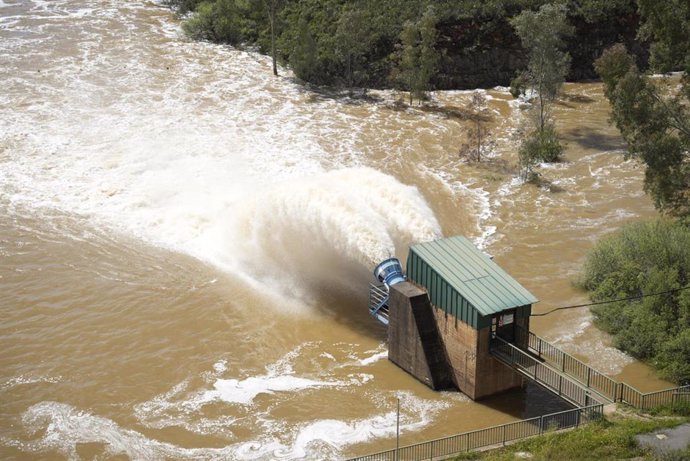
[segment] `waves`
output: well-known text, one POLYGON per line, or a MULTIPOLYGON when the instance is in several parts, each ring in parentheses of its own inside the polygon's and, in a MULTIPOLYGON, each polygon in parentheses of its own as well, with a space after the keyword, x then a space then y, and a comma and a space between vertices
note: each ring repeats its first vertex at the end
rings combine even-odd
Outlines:
POLYGON ((359 167, 337 170, 285 182, 263 191, 259 191, 241 202, 232 220, 234 235, 227 244, 224 254, 241 255, 242 264, 260 277, 277 278, 314 284, 331 282, 340 283, 348 279, 347 271, 357 266, 369 273, 376 264, 393 255, 404 252, 411 243, 431 240, 441 236, 440 227, 431 209, 416 188, 404 185, 392 177, 372 169, 359 167))
POLYGON ((35 455, 59 454, 70 459, 87 457, 81 450, 91 450, 97 459, 123 455, 131 459, 250 460, 298 460, 341 459, 351 446, 377 439, 394 437, 396 432, 395 399, 401 399, 400 430, 402 434, 412 433, 426 427, 437 415, 450 407, 453 400, 467 401, 459 394, 441 399, 421 398, 408 391, 379 389, 371 373, 380 374, 382 349, 355 352, 345 345, 337 347, 321 343, 302 345, 266 366, 262 373, 240 374, 227 369, 224 359, 215 363, 213 369, 173 386, 170 390, 134 407, 135 425, 123 425, 115 418, 90 410, 82 410, 70 404, 47 400, 32 405, 21 415, 21 425, 29 436, 18 439, 0 436, 1 444, 35 455), (203 437, 221 438, 226 441, 222 447, 205 446, 192 449, 175 443, 169 436, 181 430, 203 437), (305 364, 303 354, 310 355, 325 348, 330 351, 305 364), (311 415, 307 420, 297 421, 290 415, 306 411, 311 415), (347 399, 356 412, 338 402, 347 399), (351 394, 363 396, 363 400, 352 399, 351 394))
POLYGON ((265 58, 219 46, 181 41, 170 29, 164 14, 138 4, 128 5, 119 16, 115 4, 104 5, 92 21, 78 2, 63 1, 54 5, 37 2, 29 14, 21 19, 22 30, 42 30, 46 36, 32 42, 13 37, 20 52, 5 50, 13 59, 3 74, 9 82, 5 98, 11 113, 0 131, 0 148, 6 161, 0 163, 1 199, 40 210, 46 208, 82 216, 99 226, 135 236, 151 244, 182 252, 261 285, 261 289, 295 294, 306 299, 314 289, 360 283, 377 263, 393 254, 403 256, 411 243, 437 238, 442 234, 436 217, 418 189, 403 184, 392 175, 362 166, 367 147, 357 146, 357 132, 369 122, 329 99, 315 103, 288 79, 274 79, 263 69, 265 58), (81 34, 60 36, 61 23, 48 14, 54 9, 82 25, 81 34), (123 39, 134 30, 147 38, 123 39), (42 56, 40 63, 19 56, 42 56), (31 109, 22 111, 17 102, 31 109), (49 42, 54 34, 60 42, 49 42))

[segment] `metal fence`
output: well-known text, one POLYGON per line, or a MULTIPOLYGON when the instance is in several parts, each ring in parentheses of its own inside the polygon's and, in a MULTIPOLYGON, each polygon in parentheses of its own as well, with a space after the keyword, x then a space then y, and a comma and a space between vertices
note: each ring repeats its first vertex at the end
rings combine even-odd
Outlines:
POLYGON ((349 461, 430 461, 443 459, 464 452, 486 447, 505 445, 509 442, 542 434, 548 431, 568 429, 584 423, 599 419, 603 416, 603 405, 597 395, 593 396, 591 390, 612 402, 622 402, 643 410, 681 402, 690 403, 690 385, 653 392, 643 393, 628 384, 617 381, 603 374, 530 332, 517 330, 517 344, 528 346, 526 352, 499 338, 492 340, 492 351, 495 357, 512 365, 523 374, 580 407, 574 409, 469 432, 350 459, 349 461), (527 351, 534 353, 537 357, 531 356, 527 351))
POLYGON ((588 366, 584 363, 530 332, 520 331, 520 335, 528 335, 528 349, 553 367, 573 378, 583 385, 595 391, 612 402, 623 402, 639 409, 646 410, 663 405, 676 403, 681 401, 690 402, 690 386, 683 386, 654 392, 644 393, 625 383, 619 382, 588 366))
POLYGON ((683 386, 654 392, 642 393, 628 385, 624 383, 619 383, 620 389, 620 396, 619 400, 642 410, 647 410, 665 405, 690 402, 690 386, 683 386))
POLYGON ((592 396, 589 389, 561 371, 555 369, 539 360, 533 356, 500 338, 493 338, 492 343, 492 351, 493 355, 519 371, 526 376, 578 407, 586 407, 593 404, 603 403, 596 396, 592 396))
POLYGON ((438 460, 465 452, 486 447, 506 445, 506 443, 539 435, 551 431, 557 431, 579 426, 584 423, 600 419, 603 414, 603 404, 589 406, 541 416, 455 435, 435 440, 429 441, 350 459, 349 461, 428 461, 438 460))
POLYGON ((617 400, 618 390, 618 382, 598 371, 590 367, 581 361, 563 351, 529 331, 528 348, 539 357, 543 359, 553 367, 572 377, 588 388, 590 388, 612 402, 617 400))

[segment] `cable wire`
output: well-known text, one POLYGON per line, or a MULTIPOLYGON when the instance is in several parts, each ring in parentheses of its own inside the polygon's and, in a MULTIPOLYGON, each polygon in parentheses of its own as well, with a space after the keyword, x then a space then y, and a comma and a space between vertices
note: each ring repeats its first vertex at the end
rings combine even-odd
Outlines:
POLYGON ((604 301, 595 302, 591 303, 568 306, 558 307, 546 312, 542 313, 533 313, 529 315, 535 317, 540 316, 545 316, 557 311, 562 310, 586 307, 598 305, 624 301, 637 300, 648 297, 656 296, 678 292, 690 289, 690 285, 684 287, 655 293, 645 294, 635 296, 604 301))

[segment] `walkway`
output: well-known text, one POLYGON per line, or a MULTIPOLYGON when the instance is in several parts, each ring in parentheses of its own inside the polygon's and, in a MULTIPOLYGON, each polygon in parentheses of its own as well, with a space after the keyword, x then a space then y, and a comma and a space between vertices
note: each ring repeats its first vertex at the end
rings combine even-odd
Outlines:
POLYGON ((576 407, 587 407, 591 405, 612 403, 613 401, 593 388, 580 382, 563 370, 558 369, 550 365, 544 360, 530 353, 525 351, 498 337, 492 340, 491 353, 495 358, 524 376, 554 393, 576 407))

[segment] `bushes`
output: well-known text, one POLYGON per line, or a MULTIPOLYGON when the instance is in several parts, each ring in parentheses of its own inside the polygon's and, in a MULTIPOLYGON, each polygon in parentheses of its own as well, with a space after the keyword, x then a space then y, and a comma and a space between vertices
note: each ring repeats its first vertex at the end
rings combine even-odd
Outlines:
MULTIPOLYGON (((499 0, 488 2, 465 0, 457 2, 440 2, 429 0, 317 0, 281 1, 277 14, 277 47, 282 62, 304 61, 304 56, 292 57, 293 52, 301 53, 306 45, 299 40, 305 36, 301 21, 305 20, 316 48, 312 71, 305 73, 311 83, 352 85, 354 81, 366 87, 383 87, 400 84, 390 78, 395 63, 391 57, 399 43, 404 24, 408 21, 416 22, 421 19, 428 6, 433 5, 436 13, 438 36, 433 48, 442 56, 430 83, 431 87, 442 89, 492 86, 508 83, 517 70, 525 64, 525 54, 508 20, 526 9, 537 9, 548 1, 499 0), (342 17, 347 14, 354 15, 362 27, 338 27, 346 22, 342 17), (357 49, 344 52, 342 44, 352 40, 357 41, 357 49), (342 33, 350 35, 343 40, 342 33)), ((265 2, 261 0, 176 0, 166 0, 181 13, 194 12, 187 20, 186 30, 191 37, 227 43, 257 45, 266 53, 270 50, 270 26, 265 2)), ((634 0, 615 0, 611 3, 598 0, 571 2, 567 21, 577 25, 577 36, 567 42, 567 47, 580 67, 572 72, 577 77, 593 77, 591 60, 606 46, 623 37, 634 36, 636 23, 620 22, 621 15, 636 17, 634 0)))
POLYGON ((559 141, 557 133, 552 122, 547 122, 543 130, 535 129, 523 140, 518 153, 519 164, 521 169, 523 178, 528 181, 536 180, 536 174, 533 170, 536 165, 541 162, 555 162, 560 160, 563 148, 559 141))
MULTIPOLYGON (((690 281, 690 229, 684 223, 660 219, 656 221, 630 225, 623 228, 618 232, 599 241, 587 257, 579 284, 589 291, 593 301, 602 301, 668 291, 686 287, 690 281)), ((614 335, 614 344, 639 359, 647 360, 661 372, 662 376, 675 382, 682 382, 690 379, 690 289, 642 298, 636 301, 616 302, 597 306, 592 308, 598 326, 614 335)))
POLYGON ((187 35, 196 40, 206 40, 236 45, 251 40, 251 32, 253 28, 251 18, 240 8, 235 0, 217 0, 212 2, 208 1, 201 3, 197 6, 194 14, 183 23, 183 29, 187 35))

